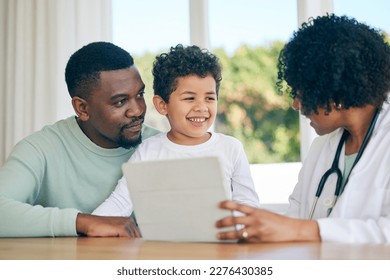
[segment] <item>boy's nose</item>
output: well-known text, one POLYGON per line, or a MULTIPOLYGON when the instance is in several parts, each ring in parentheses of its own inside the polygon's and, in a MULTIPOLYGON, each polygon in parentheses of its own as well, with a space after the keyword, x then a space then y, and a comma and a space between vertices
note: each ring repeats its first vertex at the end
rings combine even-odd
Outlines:
POLYGON ((207 105, 203 102, 198 102, 195 106, 194 110, 197 111, 204 112, 208 111, 208 109, 207 105))

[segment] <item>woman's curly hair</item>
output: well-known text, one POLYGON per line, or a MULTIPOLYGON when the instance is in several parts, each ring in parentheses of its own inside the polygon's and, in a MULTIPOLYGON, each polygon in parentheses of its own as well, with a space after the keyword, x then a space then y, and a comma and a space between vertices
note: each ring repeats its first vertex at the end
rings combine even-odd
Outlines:
POLYGON ((278 88, 281 92, 287 82, 287 91, 292 98, 299 97, 302 105, 302 113, 309 114, 313 112, 318 113, 317 108, 325 108, 327 112, 331 111, 330 103, 342 104, 345 109, 352 107, 362 107, 369 104, 379 109, 387 98, 390 87, 390 46, 385 42, 383 33, 351 18, 344 16, 337 16, 332 14, 315 18, 303 24, 281 51, 278 63, 278 88))
POLYGON ((153 64, 153 69, 152 71, 154 78, 153 84, 154 94, 161 96, 163 100, 167 103, 169 102, 169 98, 171 94, 177 88, 177 78, 192 75, 196 75, 203 78, 209 75, 213 77, 216 82, 216 93, 218 94, 220 83, 222 79, 221 74, 221 66, 217 57, 205 49, 202 49, 194 45, 185 47, 179 43, 176 47, 171 47, 169 53, 162 53, 161 55, 157 56, 153 64))

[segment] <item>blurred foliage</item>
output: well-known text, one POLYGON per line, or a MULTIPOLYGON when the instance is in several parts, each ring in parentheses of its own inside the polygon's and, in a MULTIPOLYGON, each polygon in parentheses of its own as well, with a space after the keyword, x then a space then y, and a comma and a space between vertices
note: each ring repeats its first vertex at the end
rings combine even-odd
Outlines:
POLYGON ((389 34, 385 32, 383 32, 384 37, 386 42, 389 44, 390 44, 390 34, 389 34))
MULTIPOLYGON (((222 49, 212 50, 220 59, 223 68, 221 85, 219 93, 218 114, 214 129, 219 132, 234 136, 242 142, 250 163, 270 163, 300 161, 299 114, 291 109, 291 101, 288 95, 278 95, 276 90, 277 64, 277 59, 284 42, 273 42, 269 46, 251 47, 244 45, 237 49, 234 54, 229 55, 222 49)), ((152 125, 164 131, 168 129, 166 120, 155 111, 151 101, 153 94, 151 70, 155 55, 147 53, 140 57, 134 57, 146 85, 146 99, 148 106, 147 123, 152 125)))
POLYGON ((271 45, 252 48, 243 45, 230 57, 221 49, 214 50, 223 65, 223 80, 221 84, 218 114, 218 120, 215 127, 216 131, 235 136, 243 143, 248 158, 251 163, 288 162, 300 160, 299 123, 299 114, 291 109, 291 99, 286 95, 282 96, 277 94, 276 86, 277 68, 277 61, 279 53, 284 43, 274 41, 271 45))

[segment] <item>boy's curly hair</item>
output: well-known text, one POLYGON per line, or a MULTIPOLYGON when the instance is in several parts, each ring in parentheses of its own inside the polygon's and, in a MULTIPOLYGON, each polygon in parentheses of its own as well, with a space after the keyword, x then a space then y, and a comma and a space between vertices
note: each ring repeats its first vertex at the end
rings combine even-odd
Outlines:
POLYGON ((171 46, 169 53, 162 53, 161 55, 157 56, 153 64, 153 69, 152 71, 154 78, 153 84, 154 94, 160 96, 168 104, 170 95, 176 89, 177 83, 177 78, 192 75, 196 75, 203 78, 210 74, 215 79, 216 83, 216 93, 218 94, 220 83, 222 79, 221 74, 221 66, 217 57, 205 49, 202 49, 195 45, 186 47, 180 44, 172 48, 171 46))
POLYGON ((301 100, 303 114, 318 113, 317 108, 325 108, 327 112, 331 111, 330 103, 342 104, 344 108, 361 107, 370 104, 379 109, 385 100, 390 89, 390 46, 385 42, 383 34, 379 31, 348 17, 331 14, 311 19, 308 23, 304 23, 282 50, 279 56, 278 67, 278 79, 277 86, 281 92, 285 81, 288 86, 287 90, 293 99, 298 95, 301 100))

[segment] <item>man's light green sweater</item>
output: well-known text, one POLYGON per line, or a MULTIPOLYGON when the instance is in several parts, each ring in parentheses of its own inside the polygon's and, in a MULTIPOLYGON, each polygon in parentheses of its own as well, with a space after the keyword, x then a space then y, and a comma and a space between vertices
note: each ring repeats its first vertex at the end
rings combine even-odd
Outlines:
MULTIPOLYGON (((76 217, 78 212, 90 213, 110 195, 122 174, 121 167, 131 156, 134 150, 121 148, 113 149, 105 149, 96 145, 82 132, 77 123, 75 117, 71 117, 48 126, 24 139, 16 145, 13 151, 4 165, 0 170, 0 237, 67 236, 76 236, 76 217)), ((144 126, 143 135, 144 139, 158 133, 156 129, 144 126)))

